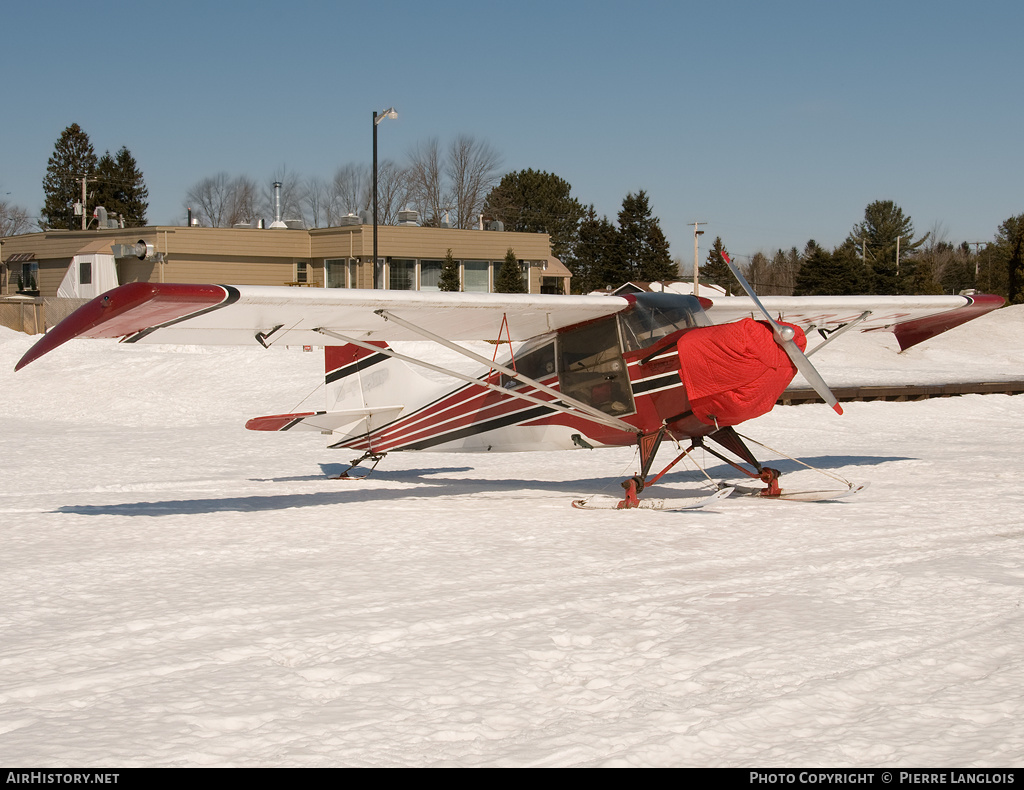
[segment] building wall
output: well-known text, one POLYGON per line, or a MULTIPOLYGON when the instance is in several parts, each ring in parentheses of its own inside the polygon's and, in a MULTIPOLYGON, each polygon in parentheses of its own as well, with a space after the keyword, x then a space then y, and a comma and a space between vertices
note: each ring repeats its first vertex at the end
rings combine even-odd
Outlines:
MULTIPOLYGON (((143 260, 133 257, 116 259, 121 283, 140 281, 169 282, 210 282, 247 285, 284 285, 297 283, 297 264, 306 263, 306 284, 324 286, 324 260, 342 258, 357 261, 354 284, 349 272, 349 287, 373 288, 373 230, 370 224, 335 228, 306 230, 175 227, 167 226, 86 231, 56 231, 10 237, 2 241, 3 260, 16 253, 31 253, 39 266, 38 286, 43 296, 54 296, 74 254, 110 251, 113 244, 133 245, 141 239, 153 245, 155 257, 143 260)), ((546 234, 393 226, 378 226, 378 255, 384 259, 442 260, 450 249, 457 260, 484 260, 499 264, 509 248, 514 250, 518 259, 530 262, 530 293, 540 293, 546 277, 564 278, 566 293, 569 273, 550 253, 550 240, 546 234)), ((15 290, 20 266, 16 265, 9 292, 15 290)))

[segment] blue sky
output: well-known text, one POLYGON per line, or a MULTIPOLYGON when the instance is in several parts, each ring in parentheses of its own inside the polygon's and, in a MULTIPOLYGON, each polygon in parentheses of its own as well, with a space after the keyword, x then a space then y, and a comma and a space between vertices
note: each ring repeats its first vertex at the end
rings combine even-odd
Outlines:
POLYGON ((152 224, 181 224, 186 190, 201 178, 223 171, 267 182, 280 167, 301 176, 332 176, 338 165, 371 161, 372 112, 395 105, 400 115, 379 127, 379 156, 401 160, 415 144, 436 136, 443 144, 462 132, 486 140, 503 155, 503 172, 531 167, 556 173, 571 184, 576 198, 614 219, 627 192, 646 190, 677 257, 692 261, 692 221, 707 222, 701 257, 716 234, 738 257, 803 245, 810 237, 829 247, 842 241, 872 200, 895 200, 912 219, 919 236, 939 223, 950 241, 990 240, 1003 219, 1024 212, 1024 104, 1022 97, 1024 6, 1018 2, 644 2, 322 2, 18 3, 4 10, 0 44, 3 66, 0 196, 38 214, 47 161, 62 130, 73 122, 85 128, 98 154, 127 145, 147 178, 152 224))

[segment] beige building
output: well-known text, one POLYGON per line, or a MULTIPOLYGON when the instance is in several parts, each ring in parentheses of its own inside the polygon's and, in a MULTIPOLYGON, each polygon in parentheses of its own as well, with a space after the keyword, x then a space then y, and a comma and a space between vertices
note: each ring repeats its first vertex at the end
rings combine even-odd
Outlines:
MULTIPOLYGON (((51 231, 3 238, 0 248, 0 294, 37 291, 40 297, 91 298, 115 285, 138 281, 167 282, 206 282, 245 285, 282 285, 349 288, 373 288, 373 225, 355 225, 318 229, 282 229, 175 227, 170 226, 82 231, 51 231)), ((442 264, 449 249, 459 265, 462 290, 469 292, 491 292, 499 269, 509 249, 514 250, 530 293, 569 293, 570 271, 551 254, 548 234, 421 227, 416 225, 378 226, 378 288, 397 290, 437 290, 442 264)))

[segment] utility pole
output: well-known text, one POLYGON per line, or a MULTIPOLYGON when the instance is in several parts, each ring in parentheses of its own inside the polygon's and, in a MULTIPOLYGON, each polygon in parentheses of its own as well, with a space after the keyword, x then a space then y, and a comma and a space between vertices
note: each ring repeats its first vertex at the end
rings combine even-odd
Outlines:
POLYGON ((965 242, 969 245, 975 245, 975 285, 977 288, 977 282, 980 275, 980 245, 990 243, 986 241, 973 241, 969 242, 965 242))
POLYGON ((699 296, 699 257, 698 246, 699 236, 704 234, 704 231, 699 230, 699 226, 709 224, 706 222, 696 222, 688 224, 694 226, 694 247, 693 270, 693 296, 699 296))

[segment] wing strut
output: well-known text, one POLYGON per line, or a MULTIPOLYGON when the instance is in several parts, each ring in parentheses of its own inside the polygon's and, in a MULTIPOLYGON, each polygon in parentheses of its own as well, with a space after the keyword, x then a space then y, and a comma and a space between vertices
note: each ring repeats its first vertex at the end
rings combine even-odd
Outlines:
MULTIPOLYGON (((825 340, 811 349, 805 352, 805 357, 809 357, 849 330, 853 328, 869 317, 873 312, 866 309, 860 316, 853 320, 828 333, 825 340)), ((825 330, 819 330, 823 335, 825 330)))
MULTIPOLYGON (((506 396, 516 398, 598 423, 633 434, 637 433, 636 427, 567 396, 520 373, 512 372, 517 379, 558 398, 560 402, 543 400, 528 394, 506 389, 490 382, 401 354, 388 347, 384 347, 346 336, 328 329, 320 327, 313 331, 332 338, 380 353, 403 362, 420 366, 499 393, 506 396), (573 407, 569 408, 563 402, 573 407)), ((508 369, 501 365, 494 365, 489 361, 455 345, 455 350, 476 361, 483 359, 483 363, 504 373, 508 369)), ((425 337, 430 333, 422 333, 425 337)))
MULTIPOLYGON (((568 396, 529 377, 513 369, 477 354, 395 315, 385 308, 374 311, 383 318, 394 322, 430 340, 448 348, 472 360, 483 364, 514 379, 526 383, 540 391, 550 395, 571 406, 577 411, 582 411, 590 417, 603 423, 631 433, 637 433, 636 427, 611 416, 588 404, 568 396)), ((513 392, 499 388, 503 392, 514 396, 513 392)))

